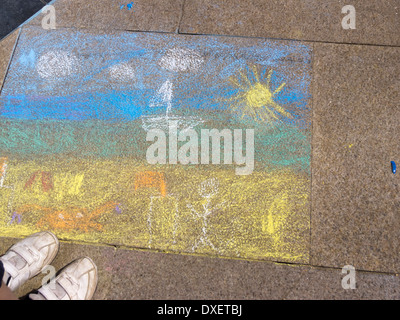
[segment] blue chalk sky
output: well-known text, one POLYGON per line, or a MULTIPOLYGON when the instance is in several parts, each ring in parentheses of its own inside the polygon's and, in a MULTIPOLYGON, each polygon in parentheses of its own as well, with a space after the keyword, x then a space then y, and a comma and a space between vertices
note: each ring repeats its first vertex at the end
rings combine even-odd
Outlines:
POLYGON ((227 80, 231 77, 238 80, 244 88, 249 84, 239 76, 241 71, 253 84, 256 80, 251 67, 256 65, 261 82, 266 82, 268 70, 272 69, 271 90, 275 90, 283 81, 287 85, 274 98, 275 102, 283 106, 296 117, 300 118, 308 112, 307 103, 309 96, 311 49, 298 42, 255 40, 242 40, 236 42, 233 38, 215 37, 183 36, 141 33, 120 33, 116 35, 95 35, 80 31, 55 30, 33 36, 28 27, 23 32, 0 98, 0 118, 28 120, 45 119, 78 121, 92 119, 127 121, 135 120, 144 115, 161 114, 165 112, 166 106, 161 103, 151 109, 151 102, 160 97, 159 89, 167 80, 172 84, 173 92, 171 103, 172 113, 198 115, 210 110, 216 113, 230 108, 230 100, 242 91, 227 80), (202 64, 194 70, 184 71, 171 71, 161 66, 160 61, 176 49, 188 50, 195 53, 194 58, 201 57, 202 64), (122 68, 122 77, 115 79, 110 78, 113 68, 122 68), (123 78, 127 66, 134 76, 123 78), (54 59, 45 59, 49 52, 56 52, 54 59))

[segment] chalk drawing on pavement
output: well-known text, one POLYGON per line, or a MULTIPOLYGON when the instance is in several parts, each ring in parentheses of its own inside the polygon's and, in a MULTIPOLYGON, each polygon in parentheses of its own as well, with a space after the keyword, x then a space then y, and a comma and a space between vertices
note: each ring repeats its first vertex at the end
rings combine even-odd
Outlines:
POLYGON ((311 122, 310 91, 312 47, 298 42, 286 41, 205 36, 200 37, 163 34, 126 32, 94 34, 84 30, 57 29, 49 33, 33 26, 23 29, 0 96, 0 149, 3 157, 7 155, 7 166, 3 162, 0 180, 0 235, 20 237, 47 228, 53 230, 65 239, 103 243, 108 243, 178 252, 258 259, 270 259, 302 263, 309 260, 311 122), (253 129, 255 142, 254 170, 250 176, 237 176, 228 163, 215 166, 192 164, 149 164, 146 159, 147 132, 154 128, 166 131, 172 122, 178 131, 210 129, 253 129))

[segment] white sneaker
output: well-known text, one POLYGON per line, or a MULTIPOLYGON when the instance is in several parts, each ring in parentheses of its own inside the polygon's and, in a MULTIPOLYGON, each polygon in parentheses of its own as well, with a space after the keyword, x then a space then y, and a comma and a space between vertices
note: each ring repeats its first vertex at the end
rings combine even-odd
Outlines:
POLYGON ((44 285, 37 291, 39 292, 28 296, 32 300, 91 300, 96 288, 98 279, 97 272, 97 268, 93 261, 90 258, 86 257, 74 261, 61 270, 60 274, 55 279, 55 281, 44 285))
POLYGON ((11 291, 14 291, 28 280, 41 272, 44 267, 52 262, 58 252, 59 246, 59 242, 56 236, 50 232, 46 231, 33 234, 24 239, 19 241, 15 244, 2 256, 0 258, 3 264, 5 272, 2 280, 9 287, 11 291))

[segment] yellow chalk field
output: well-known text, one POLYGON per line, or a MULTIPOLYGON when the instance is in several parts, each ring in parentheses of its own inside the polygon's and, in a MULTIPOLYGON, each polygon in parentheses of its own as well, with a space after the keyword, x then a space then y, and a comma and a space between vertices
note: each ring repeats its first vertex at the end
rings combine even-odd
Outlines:
POLYGON ((234 167, 222 166, 150 166, 142 161, 131 159, 96 160, 69 158, 35 158, 35 160, 25 160, 9 159, 3 186, 0 186, 0 232, 1 236, 22 237, 41 230, 52 230, 63 240, 80 241, 98 244, 111 244, 181 253, 202 254, 234 258, 257 259, 305 263, 309 260, 310 203, 310 176, 295 173, 290 170, 279 170, 271 172, 254 172, 247 176, 236 176, 234 167))

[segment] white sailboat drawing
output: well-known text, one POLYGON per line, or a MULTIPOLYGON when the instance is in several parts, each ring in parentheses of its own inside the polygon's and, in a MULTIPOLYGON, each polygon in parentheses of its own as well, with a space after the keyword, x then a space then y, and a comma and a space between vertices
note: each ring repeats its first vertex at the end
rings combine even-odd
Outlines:
MULTIPOLYGON (((174 85, 168 78, 161 86, 151 101, 149 105, 150 108, 165 106, 166 110, 165 115, 147 115, 141 117, 143 129, 147 131, 154 129, 160 129, 167 132, 170 127, 177 126, 177 130, 182 131, 191 129, 204 122, 206 122, 199 117, 193 116, 179 116, 171 114, 172 108, 174 85)), ((161 58, 159 62, 159 66, 173 73, 180 72, 196 72, 204 61, 199 54, 191 50, 175 48, 168 51, 166 55, 161 58)))
POLYGON ((156 95, 150 102, 149 107, 152 108, 161 106, 165 106, 166 110, 165 115, 147 115, 141 117, 143 129, 147 131, 154 129, 160 129, 166 132, 172 126, 177 126, 177 130, 182 131, 188 130, 193 128, 199 124, 205 122, 201 118, 194 116, 176 116, 170 113, 172 109, 173 91, 173 84, 168 80, 166 80, 159 89, 156 95))

